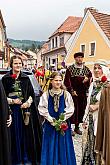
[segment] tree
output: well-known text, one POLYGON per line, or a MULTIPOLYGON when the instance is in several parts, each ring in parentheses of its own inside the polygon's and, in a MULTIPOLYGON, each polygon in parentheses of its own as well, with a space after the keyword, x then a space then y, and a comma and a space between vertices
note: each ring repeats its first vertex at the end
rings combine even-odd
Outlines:
POLYGON ((40 50, 41 49, 41 45, 38 45, 37 48, 38 49, 40 50))
POLYGON ((30 49, 30 50, 34 52, 36 48, 35 44, 33 42, 32 45, 30 49))

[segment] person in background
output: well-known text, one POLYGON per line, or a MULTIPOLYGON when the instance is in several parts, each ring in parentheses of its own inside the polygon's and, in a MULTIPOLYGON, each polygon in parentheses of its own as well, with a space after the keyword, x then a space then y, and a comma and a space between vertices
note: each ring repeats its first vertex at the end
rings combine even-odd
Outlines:
POLYGON ((21 71, 23 64, 22 60, 19 56, 15 55, 17 56, 12 56, 10 60, 10 67, 12 68, 9 73, 6 74, 2 79, 3 85, 6 93, 7 99, 11 109, 12 113, 12 123, 10 129, 11 127, 11 149, 12 165, 28 165, 37 165, 40 163, 41 143, 41 127, 39 121, 39 116, 34 103, 35 96, 34 95, 34 91, 30 81, 29 77, 21 71))
POLYGON ((75 107, 75 111, 73 116, 71 118, 71 124, 75 124, 75 127, 74 132, 72 132, 73 137, 75 134, 76 133, 80 135, 82 135, 82 133, 79 128, 79 123, 83 123, 82 122, 83 117, 87 102, 87 96, 88 88, 89 88, 92 76, 92 74, 88 67, 85 66, 83 62, 84 54, 85 53, 79 52, 78 52, 74 54, 74 56, 75 64, 72 65, 67 68, 65 76, 64 83, 67 88, 67 90, 71 93, 74 103, 75 107))
POLYGON ((44 79, 44 83, 42 87, 42 90, 45 92, 48 88, 50 80, 51 79, 49 79, 51 74, 54 70, 55 66, 55 64, 50 64, 50 65, 49 69, 45 71, 44 79))
POLYGON ((64 81, 64 77, 65 77, 66 70, 63 66, 59 66, 57 69, 57 71, 58 71, 62 74, 63 78, 63 82, 64 81))
POLYGON ((94 63, 93 72, 93 81, 90 86, 89 91, 89 93, 87 101, 87 105, 85 111, 85 113, 83 119, 83 124, 84 130, 87 130, 87 138, 86 143, 84 147, 83 152, 82 165, 86 164, 99 165, 101 164, 100 155, 96 153, 94 149, 95 145, 95 139, 97 132, 97 125, 98 117, 99 105, 101 92, 104 87, 108 84, 109 80, 110 73, 106 63, 105 60, 99 60, 94 63))
POLYGON ((74 151, 72 138, 71 133, 70 117, 71 117, 74 112, 74 104, 71 96, 69 92, 68 92, 63 88, 62 81, 63 78, 60 72, 53 72, 50 77, 49 89, 45 92, 43 94, 40 99, 40 102, 38 108, 40 115, 44 116, 45 121, 43 127, 44 128, 43 133, 42 149, 41 158, 41 165, 76 165, 76 160, 74 151))
POLYGON ((37 77, 38 82, 40 85, 42 87, 44 79, 44 67, 45 66, 41 65, 36 69, 35 74, 36 79, 37 77))
POLYGON ((10 131, 9 127, 11 124, 12 120, 11 115, 11 111, 9 109, 7 100, 5 92, 3 86, 2 82, 0 80, 0 165, 11 165, 11 152, 10 147, 11 143, 10 138, 10 131))

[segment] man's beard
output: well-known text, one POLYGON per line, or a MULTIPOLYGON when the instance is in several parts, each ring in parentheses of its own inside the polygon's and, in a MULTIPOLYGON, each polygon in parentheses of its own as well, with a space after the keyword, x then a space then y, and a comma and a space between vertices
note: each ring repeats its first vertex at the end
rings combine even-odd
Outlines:
POLYGON ((77 65, 83 65, 85 63, 83 62, 76 62, 77 65))

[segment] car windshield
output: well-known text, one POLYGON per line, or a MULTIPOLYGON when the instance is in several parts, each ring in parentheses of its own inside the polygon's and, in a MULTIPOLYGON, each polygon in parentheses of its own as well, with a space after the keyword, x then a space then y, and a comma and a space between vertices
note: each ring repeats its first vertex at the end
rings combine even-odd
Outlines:
POLYGON ((32 84, 33 88, 34 88, 34 92, 36 96, 41 94, 39 93, 43 91, 42 90, 36 78, 33 74, 29 75, 28 75, 32 84))

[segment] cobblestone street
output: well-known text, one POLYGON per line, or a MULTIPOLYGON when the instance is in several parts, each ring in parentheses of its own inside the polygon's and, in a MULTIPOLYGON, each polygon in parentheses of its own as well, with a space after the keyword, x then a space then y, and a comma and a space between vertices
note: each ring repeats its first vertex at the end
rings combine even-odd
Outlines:
POLYGON ((81 161, 82 153, 82 136, 77 134, 76 134, 74 138, 73 136, 74 147, 76 156, 77 164, 78 165, 80 165, 81 161))
POLYGON ((82 153, 82 136, 77 134, 75 134, 75 136, 73 138, 74 147, 76 156, 77 164, 78 165, 82 164, 81 163, 82 153))

